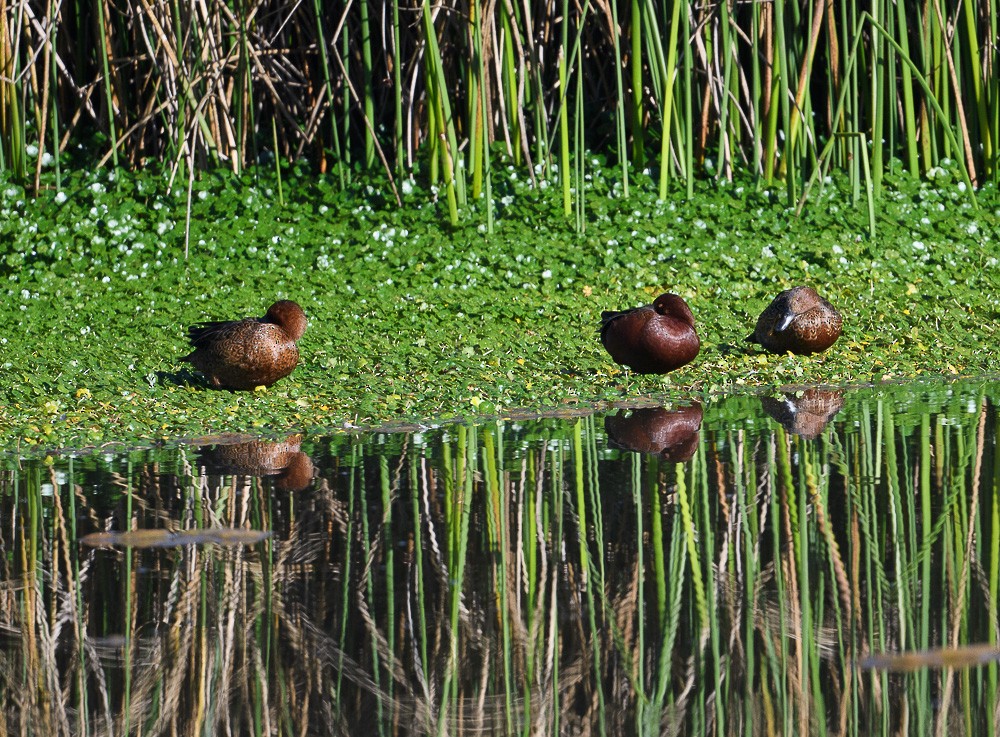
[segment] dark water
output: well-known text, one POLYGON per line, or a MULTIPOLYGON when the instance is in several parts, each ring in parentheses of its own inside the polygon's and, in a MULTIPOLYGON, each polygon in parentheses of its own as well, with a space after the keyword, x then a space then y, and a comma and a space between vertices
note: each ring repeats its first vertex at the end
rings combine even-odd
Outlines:
POLYGON ((749 396, 589 415, 424 428, 410 432, 289 436, 276 443, 222 436, 200 445, 39 460, 7 459, 0 475, 0 643, 0 718, 11 733, 53 734, 806 734, 993 733, 999 704, 995 652, 1000 574, 1000 493, 995 401, 1000 384, 981 382, 916 384, 849 391, 816 389, 764 398, 749 396), (933 657, 894 655, 942 647, 933 657))

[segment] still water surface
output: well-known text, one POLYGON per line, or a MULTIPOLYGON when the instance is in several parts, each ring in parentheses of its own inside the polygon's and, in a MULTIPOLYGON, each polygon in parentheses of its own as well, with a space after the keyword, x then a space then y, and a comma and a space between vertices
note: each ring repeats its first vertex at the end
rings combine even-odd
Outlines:
POLYGON ((998 382, 921 383, 850 391, 816 389, 774 397, 735 396, 710 402, 568 417, 458 425, 409 432, 294 436, 273 443, 219 436, 206 445, 0 462, 0 730, 26 734, 254 735, 569 734, 993 734, 998 727, 997 605, 1000 582, 1000 456, 996 453, 998 382), (926 659, 890 655, 944 647, 926 659))

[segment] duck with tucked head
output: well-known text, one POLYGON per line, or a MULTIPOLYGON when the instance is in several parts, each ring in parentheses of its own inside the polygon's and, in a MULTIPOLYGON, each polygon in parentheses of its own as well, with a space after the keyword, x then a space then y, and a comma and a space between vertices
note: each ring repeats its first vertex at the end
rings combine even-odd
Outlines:
POLYGON ((307 320, 302 308, 294 301, 283 300, 273 303, 262 318, 247 318, 236 321, 204 322, 188 328, 189 341, 195 350, 180 360, 189 362, 204 374, 213 387, 234 390, 251 390, 258 386, 269 386, 292 372, 298 363, 299 353, 296 343, 306 331, 307 320))
POLYGON ((642 374, 665 373, 676 369, 690 362, 698 355, 700 344, 692 312, 684 300, 676 294, 663 293, 652 304, 624 311, 602 311, 601 341, 614 361, 642 374))
POLYGON ((754 331, 746 340, 759 344, 766 350, 773 353, 784 353, 790 351, 797 354, 809 354, 825 351, 841 336, 842 318, 838 311, 812 288, 800 286, 780 292, 759 317, 754 331))

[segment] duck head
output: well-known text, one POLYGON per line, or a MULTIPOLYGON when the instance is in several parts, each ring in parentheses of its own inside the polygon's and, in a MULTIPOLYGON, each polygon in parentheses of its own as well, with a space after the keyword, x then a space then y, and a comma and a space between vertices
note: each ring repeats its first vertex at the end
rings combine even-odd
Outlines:
POLYGON ((289 300, 281 300, 271 305, 264 318, 264 322, 275 324, 283 329, 293 341, 298 341, 303 335, 306 329, 308 321, 303 310, 296 302, 289 300))

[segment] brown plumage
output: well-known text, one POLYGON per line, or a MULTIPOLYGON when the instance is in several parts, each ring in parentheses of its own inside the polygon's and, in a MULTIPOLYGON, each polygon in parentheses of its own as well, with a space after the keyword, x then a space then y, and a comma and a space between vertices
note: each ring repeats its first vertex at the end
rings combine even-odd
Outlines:
POLYGON ((622 411, 615 415, 606 415, 604 423, 610 442, 613 446, 640 453, 658 454, 667 461, 682 462, 692 457, 700 441, 700 431, 703 415, 702 407, 698 402, 668 410, 662 407, 648 407, 635 409, 630 412, 622 411))
POLYGON ((840 336, 842 327, 842 318, 838 311, 826 300, 819 296, 815 290, 809 287, 795 287, 778 294, 759 317, 754 331, 746 340, 759 344, 765 349, 773 353, 784 353, 790 351, 797 354, 809 354, 823 351, 830 347, 840 336))
POLYGON ((663 293, 652 304, 624 311, 602 311, 601 338, 603 345, 616 363, 627 366, 637 373, 647 374, 670 372, 692 361, 699 352, 700 344, 691 310, 680 296, 670 293, 663 293))
POLYGON ((234 390, 251 390, 258 386, 269 386, 293 372, 300 356, 295 342, 305 333, 307 322, 305 314, 297 302, 282 300, 271 305, 264 317, 230 321, 208 322, 191 326, 188 330, 189 341, 195 350, 180 360, 191 363, 206 376, 212 387, 234 390))

